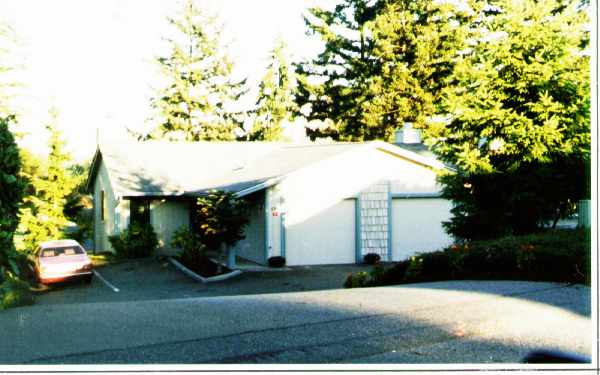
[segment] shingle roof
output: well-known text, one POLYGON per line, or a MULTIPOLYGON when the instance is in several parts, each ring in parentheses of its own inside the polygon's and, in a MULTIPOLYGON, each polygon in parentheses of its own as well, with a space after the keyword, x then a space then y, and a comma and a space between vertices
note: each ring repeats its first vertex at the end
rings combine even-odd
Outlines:
MULTIPOLYGON (((240 192, 273 181, 310 164, 365 146, 365 143, 354 143, 300 144, 265 142, 177 142, 150 141, 146 142, 120 142, 101 145, 97 151, 88 180, 88 190, 90 190, 101 158, 108 170, 112 186, 117 194, 123 196, 140 196, 201 195, 212 189, 240 192)), ((397 150, 394 146, 379 142, 373 142, 380 146, 397 150)), ((409 151, 408 156, 418 159, 421 157, 409 151)))

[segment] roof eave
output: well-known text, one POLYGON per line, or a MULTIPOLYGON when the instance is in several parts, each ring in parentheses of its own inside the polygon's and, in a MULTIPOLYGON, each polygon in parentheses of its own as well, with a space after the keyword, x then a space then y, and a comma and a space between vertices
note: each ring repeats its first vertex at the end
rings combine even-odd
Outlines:
POLYGON ((278 177, 276 178, 272 178, 261 183, 245 189, 238 191, 238 192, 234 194, 239 198, 239 197, 243 197, 258 191, 263 190, 275 185, 281 181, 283 177, 278 177))
POLYGON ((85 189, 87 193, 93 193, 93 181, 95 180, 95 176, 98 170, 102 157, 99 146, 97 147, 92 160, 86 182, 86 187, 85 189))
POLYGON ((186 195, 184 191, 158 191, 152 192, 129 191, 121 193, 122 198, 145 197, 178 197, 186 195))
POLYGON ((368 144, 381 151, 389 153, 394 154, 399 157, 411 161, 416 164, 430 168, 436 170, 447 170, 454 171, 454 169, 443 163, 434 159, 424 156, 418 154, 412 151, 404 149, 400 147, 394 146, 382 141, 375 141, 368 144))

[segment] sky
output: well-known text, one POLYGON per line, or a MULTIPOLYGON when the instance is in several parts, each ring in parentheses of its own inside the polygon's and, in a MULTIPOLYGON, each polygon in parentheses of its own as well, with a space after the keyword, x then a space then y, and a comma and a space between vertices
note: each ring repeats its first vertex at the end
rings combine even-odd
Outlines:
MULTIPOLYGON (((20 114, 18 130, 27 134, 19 143, 38 154, 44 154, 47 137, 44 126, 49 120, 48 110, 54 106, 58 112, 58 126, 63 132, 67 148, 76 160, 81 161, 91 158, 95 149, 98 129, 102 141, 126 137, 125 127, 139 129, 145 127, 150 114, 150 99, 156 91, 159 74, 154 59, 165 47, 163 39, 170 29, 165 17, 175 13, 180 5, 179 1, 151 0, 2 0, 0 4, 0 21, 9 24, 18 40, 11 57, 18 62, 17 78, 23 85, 15 101, 20 114)), ((326 5, 334 0, 198 0, 200 5, 218 13, 224 26, 224 40, 229 42, 228 50, 235 64, 234 73, 236 77, 247 77, 252 89, 247 101, 254 102, 257 87, 266 67, 268 54, 278 36, 286 41, 293 59, 314 56, 321 47, 320 41, 305 36, 306 29, 302 15, 309 6, 326 5)))

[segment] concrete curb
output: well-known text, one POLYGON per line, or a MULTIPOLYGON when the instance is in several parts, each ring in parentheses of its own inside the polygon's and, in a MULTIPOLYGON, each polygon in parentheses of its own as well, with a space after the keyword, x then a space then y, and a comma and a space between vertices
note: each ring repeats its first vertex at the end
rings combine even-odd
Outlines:
POLYGON ((240 267, 240 270, 244 272, 280 272, 291 271, 292 269, 288 267, 284 267, 276 268, 264 266, 260 266, 258 267, 240 267))
MULTIPOLYGON (((236 268, 233 270, 238 270, 242 272, 271 272, 290 271, 291 269, 292 268, 284 267, 286 266, 277 268, 266 266, 261 266, 259 265, 255 267, 251 266, 250 267, 242 266, 238 265, 240 264, 236 264, 236 268)), ((220 264, 225 267, 227 267, 226 263, 221 262, 216 259, 212 258, 208 258, 211 260, 215 263, 220 264)))
POLYGON ((240 270, 234 270, 226 274, 219 275, 211 277, 203 277, 197 274, 186 267, 172 257, 168 257, 168 261, 181 271, 188 276, 197 281, 203 283, 208 283, 221 281, 229 279, 239 275, 242 273, 240 270))

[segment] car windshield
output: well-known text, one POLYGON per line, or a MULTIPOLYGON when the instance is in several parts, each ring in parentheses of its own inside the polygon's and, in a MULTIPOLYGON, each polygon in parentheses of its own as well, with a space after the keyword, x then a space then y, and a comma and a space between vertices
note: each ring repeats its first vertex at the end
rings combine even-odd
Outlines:
POLYGON ((66 256, 70 255, 85 254, 82 248, 78 246, 67 246, 65 247, 61 247, 49 248, 41 250, 40 258, 41 257, 45 258, 49 257, 66 256))

